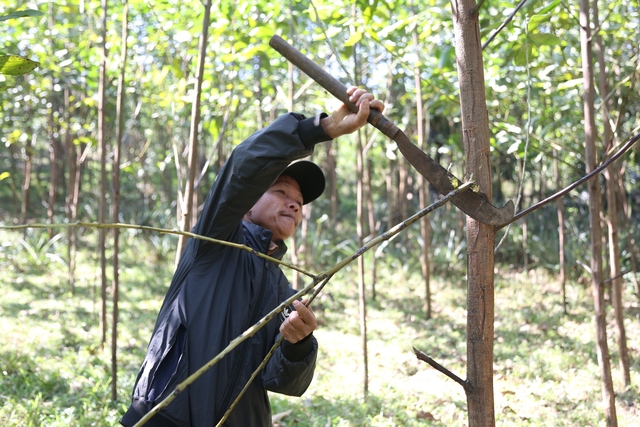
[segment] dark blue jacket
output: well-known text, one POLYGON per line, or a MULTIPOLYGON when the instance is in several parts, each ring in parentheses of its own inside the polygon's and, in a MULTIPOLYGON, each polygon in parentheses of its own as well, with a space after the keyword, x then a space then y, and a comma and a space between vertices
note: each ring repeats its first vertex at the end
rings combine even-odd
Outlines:
MULTIPOLYGON (((247 251, 191 238, 185 248, 162 306, 132 396, 132 404, 121 421, 124 426, 132 426, 156 404, 162 401, 176 386, 218 354, 236 337, 294 293, 289 283, 278 266, 247 251)), ((300 115, 291 113, 279 118, 266 128, 254 134, 236 148, 225 164, 211 189, 193 233, 246 245, 260 252, 267 253, 271 239, 271 232, 254 224, 242 221, 244 215, 273 183, 290 162, 311 154, 315 144, 329 139, 319 124, 320 116, 307 119, 300 115)), ((282 316, 277 316, 251 338, 244 342, 193 383, 146 425, 151 426, 207 427, 216 425, 278 337, 282 316)), ((299 396, 307 389, 312 379, 317 355, 317 341, 311 336, 293 345, 284 340, 262 372, 252 383, 224 425, 230 427, 254 427, 271 426, 271 415, 267 391, 299 396)), ((284 242, 278 242, 280 247, 271 257, 281 258, 287 250, 284 242)))

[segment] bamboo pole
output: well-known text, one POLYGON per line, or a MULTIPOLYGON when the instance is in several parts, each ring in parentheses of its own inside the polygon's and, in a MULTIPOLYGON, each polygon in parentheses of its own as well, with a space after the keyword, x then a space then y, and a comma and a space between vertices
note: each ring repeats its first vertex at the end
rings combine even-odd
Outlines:
POLYGON ((156 232, 162 234, 181 235, 235 248, 248 251, 259 257, 270 261, 274 263, 297 271, 313 279, 317 276, 289 263, 273 258, 248 246, 240 244, 208 237, 185 231, 173 230, 133 224, 117 223, 103 223, 81 222, 70 223, 44 224, 40 223, 13 225, 0 225, 0 230, 21 230, 30 229, 59 228, 82 227, 104 229, 116 228, 121 229, 132 229, 156 232))

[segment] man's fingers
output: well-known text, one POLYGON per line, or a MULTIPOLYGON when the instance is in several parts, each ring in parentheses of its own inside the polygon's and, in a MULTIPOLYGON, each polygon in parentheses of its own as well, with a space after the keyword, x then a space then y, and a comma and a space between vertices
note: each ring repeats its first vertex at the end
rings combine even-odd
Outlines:
POLYGON ((375 99, 369 102, 369 107, 372 108, 379 110, 381 112, 385 111, 384 110, 384 104, 382 101, 375 99))
POLYGON ((292 312, 289 316, 283 323, 280 328, 280 332, 287 341, 294 343, 304 338, 314 331, 317 327, 317 322, 315 316, 310 308, 306 307, 303 302, 295 301, 293 304, 296 311, 292 312))
POLYGON ((314 316, 313 312, 310 307, 308 307, 302 302, 298 301, 294 301, 293 305, 297 312, 291 313, 290 318, 292 314, 296 314, 295 318, 299 317, 302 321, 308 324, 312 324, 316 323, 315 314, 314 316))

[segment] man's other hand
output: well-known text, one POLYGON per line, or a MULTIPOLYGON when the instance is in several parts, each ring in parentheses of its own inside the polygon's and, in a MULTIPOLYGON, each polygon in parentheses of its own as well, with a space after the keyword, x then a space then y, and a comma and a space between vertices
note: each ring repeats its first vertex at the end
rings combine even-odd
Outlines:
POLYGON ((305 302, 295 301, 294 300, 293 305, 295 309, 281 325, 280 330, 281 335, 288 341, 293 344, 303 339, 313 332, 317 327, 317 321, 314 314, 310 308, 306 307, 305 302))

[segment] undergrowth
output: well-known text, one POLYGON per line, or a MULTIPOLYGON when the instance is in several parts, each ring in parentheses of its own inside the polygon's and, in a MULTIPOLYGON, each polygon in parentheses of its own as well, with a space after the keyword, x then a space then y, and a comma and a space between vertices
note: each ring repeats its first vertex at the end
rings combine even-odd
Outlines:
MULTIPOLYGON (((129 404, 129 396, 157 314, 172 273, 172 255, 155 250, 167 242, 136 238, 133 233, 124 233, 120 275, 121 290, 118 361, 118 399, 111 400, 109 337, 105 346, 100 345, 99 310, 99 262, 97 252, 84 248, 80 253, 74 294, 69 289, 62 240, 44 244, 38 236, 24 239, 18 234, 1 234, 0 261, 0 425, 5 426, 114 426, 129 404)), ((368 392, 364 400, 364 380, 355 266, 351 266, 333 278, 313 306, 321 327, 315 333, 321 346, 315 379, 302 399, 271 394, 273 412, 280 427, 339 426, 467 426, 466 400, 462 387, 414 357, 412 347, 422 351, 462 378, 466 375, 466 297, 464 272, 453 271, 446 276, 431 278, 433 317, 425 320, 423 280, 405 261, 379 258, 375 284, 376 298, 368 300, 368 392)), ((604 412, 601 402, 599 371, 596 359, 590 290, 577 283, 568 283, 569 313, 563 313, 559 287, 554 278, 539 270, 526 273, 500 268, 496 274, 494 372, 496 426, 604 426, 604 412)), ((640 308, 630 286, 625 289, 627 338, 632 364, 632 386, 624 390, 621 385, 613 323, 610 318, 609 337, 620 427, 640 426, 640 390, 640 308)), ((372 285, 371 268, 367 268, 367 286, 371 295, 372 285)))

